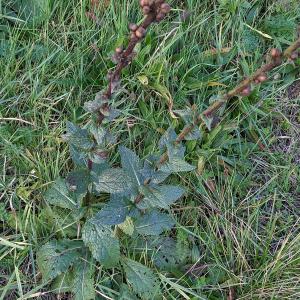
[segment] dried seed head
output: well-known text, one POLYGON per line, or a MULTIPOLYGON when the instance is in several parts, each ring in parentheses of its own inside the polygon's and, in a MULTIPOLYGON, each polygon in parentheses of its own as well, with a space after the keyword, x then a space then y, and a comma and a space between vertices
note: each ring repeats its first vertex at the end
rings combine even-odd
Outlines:
POLYGON ((134 32, 135 31, 139 28, 138 27, 136 24, 132 23, 130 24, 129 25, 129 29, 134 32))
POLYGON ((298 57, 299 56, 297 52, 293 52, 290 57, 292 60, 296 60, 298 57))
POLYGON ((261 74, 257 77, 257 80, 261 83, 267 81, 268 78, 266 74, 263 73, 261 74))
POLYGON ((139 27, 136 31, 135 33, 136 37, 140 39, 144 37, 146 33, 146 32, 145 28, 141 27, 139 27))
POLYGON ((160 5, 164 3, 165 0, 156 0, 155 3, 156 5, 160 5))
POLYGON ((251 88, 252 87, 248 86, 244 88, 241 93, 241 96, 249 96, 251 92, 251 88))
POLYGON ((163 3, 160 8, 161 8, 161 12, 165 14, 168 14, 170 12, 171 8, 171 6, 167 3, 163 3))
POLYGON ((144 6, 143 9, 143 13, 144 15, 148 15, 151 11, 151 8, 148 6, 144 6))
POLYGON ((279 49, 275 48, 271 49, 271 53, 270 51, 272 57, 275 58, 277 58, 281 56, 281 51, 279 49))
POLYGON ((158 15, 157 13, 156 20, 158 22, 162 21, 165 17, 165 14, 163 13, 159 13, 158 15))

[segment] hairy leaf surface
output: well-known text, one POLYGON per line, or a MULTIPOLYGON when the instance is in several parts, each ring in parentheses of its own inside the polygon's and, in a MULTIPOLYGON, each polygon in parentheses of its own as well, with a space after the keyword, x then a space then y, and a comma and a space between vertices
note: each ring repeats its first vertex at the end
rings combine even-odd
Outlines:
POLYGON ((123 196, 116 194, 115 195, 111 195, 111 198, 109 202, 95 215, 95 219, 105 225, 115 225, 123 223, 125 220, 129 210, 129 205, 128 203, 123 196))
POLYGON ((79 206, 77 203, 75 195, 68 188, 64 179, 58 178, 54 183, 50 189, 48 189, 44 196, 46 201, 51 204, 54 205, 58 206, 62 208, 66 208, 71 210, 75 210, 79 208, 79 206))
POLYGON ((144 186, 140 188, 140 192, 145 196, 144 198, 138 205, 139 208, 144 209, 154 207, 158 207, 166 209, 168 209, 171 204, 172 204, 180 198, 182 197, 185 191, 184 189, 178 186, 168 185, 162 185, 154 187, 144 186))
POLYGON ((108 268, 113 267, 118 263, 120 256, 120 249, 119 240, 113 236, 113 232, 109 226, 104 225, 99 221, 94 218, 87 221, 83 229, 83 233, 82 237, 85 244, 88 246, 92 253, 94 258, 98 261, 104 266, 108 268))
POLYGON ((76 147, 76 148, 81 149, 86 151, 91 150, 94 145, 94 144, 91 138, 90 138, 88 130, 84 129, 82 129, 76 125, 70 122, 67 122, 67 133, 65 136, 69 143, 76 147))
POLYGON ((59 241, 51 241, 40 248, 37 253, 37 263, 40 270, 43 276, 43 281, 51 280, 67 270, 80 256, 80 251, 83 245, 81 241, 73 241, 67 240, 59 241))
POLYGON ((170 160, 162 165, 160 168, 161 172, 172 173, 187 172, 192 171, 196 168, 195 167, 186 162, 182 159, 181 158, 173 157, 174 158, 170 158, 170 160))
POLYGON ((132 185, 130 177, 125 173, 123 169, 117 168, 112 168, 104 171, 103 172, 103 173, 98 176, 97 181, 95 184, 96 190, 99 192, 104 192, 114 194, 121 193, 125 193, 129 191, 132 187, 132 185))
POLYGON ((175 223, 171 217, 167 214, 166 214, 155 210, 150 212, 143 215, 136 220, 135 225, 136 229, 139 234, 146 235, 159 235, 163 232, 167 230, 170 230, 175 224, 175 223))
POLYGON ((131 177, 133 182, 134 182, 138 185, 142 185, 142 177, 140 172, 141 166, 142 168, 141 162, 139 158, 134 152, 127 148, 123 146, 119 147, 119 152, 121 156, 121 160, 122 166, 127 175, 131 177))
POLYGON ((154 274, 152 270, 142 264, 127 258, 123 258, 122 262, 126 275, 127 281, 132 287, 134 291, 140 295, 145 299, 153 299, 158 293, 160 284, 158 277, 154 274))
POLYGON ((83 260, 79 260, 74 266, 74 278, 72 287, 72 291, 74 294, 74 300, 90 300, 95 299, 94 278, 94 268, 92 264, 87 260, 83 260))

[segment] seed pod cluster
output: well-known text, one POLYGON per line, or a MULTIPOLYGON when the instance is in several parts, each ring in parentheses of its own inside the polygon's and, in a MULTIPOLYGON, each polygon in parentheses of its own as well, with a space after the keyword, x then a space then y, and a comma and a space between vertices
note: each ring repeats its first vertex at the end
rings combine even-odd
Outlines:
POLYGON ((268 80, 267 74, 265 73, 261 73, 259 76, 258 75, 254 81, 256 84, 259 84, 264 82, 268 80))
POLYGON ((281 56, 282 52, 278 49, 276 48, 272 48, 270 54, 271 52, 271 57, 275 59, 276 58, 282 57, 281 56))
POLYGON ((143 11, 144 15, 148 15, 152 12, 156 13, 155 14, 155 20, 158 22, 162 21, 165 17, 170 11, 171 10, 171 6, 163 0, 140 0, 140 5, 143 11))
POLYGON ((143 38, 146 34, 146 29, 144 27, 136 25, 137 24, 131 24, 130 23, 129 28, 131 31, 131 39, 134 40, 139 40, 143 38))
POLYGON ((117 47, 115 50, 115 52, 112 57, 112 61, 115 63, 119 63, 120 59, 121 60, 123 53, 124 52, 123 47, 117 47))
POLYGON ((290 58, 292 60, 294 60, 298 59, 299 55, 299 53, 295 51, 291 53, 290 58))
POLYGON ((246 86, 241 92, 241 96, 244 96, 245 97, 250 95, 251 93, 251 89, 250 85, 246 86))

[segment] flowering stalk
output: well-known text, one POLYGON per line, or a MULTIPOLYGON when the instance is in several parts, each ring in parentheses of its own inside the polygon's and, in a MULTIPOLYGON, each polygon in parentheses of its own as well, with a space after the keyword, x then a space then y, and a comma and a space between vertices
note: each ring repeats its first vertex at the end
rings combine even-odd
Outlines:
POLYGON ((105 101, 101 107, 99 111, 98 118, 98 123, 101 124, 105 117, 105 111, 109 110, 109 106, 107 101, 112 98, 112 96, 119 84, 122 70, 130 64, 135 54, 134 50, 136 45, 143 40, 146 34, 148 27, 153 23, 162 21, 170 11, 171 9, 170 5, 163 0, 141 0, 140 5, 143 11, 143 13, 146 17, 141 25, 134 24, 130 24, 129 28, 131 32, 130 39, 127 47, 125 50, 121 47, 116 48, 113 58, 114 61, 117 62, 117 66, 113 72, 108 74, 109 81, 108 86, 106 90, 102 96, 105 101))
MULTIPOLYGON (((203 117, 210 117, 227 102, 227 101, 236 96, 249 96, 251 92, 251 84, 259 84, 264 82, 268 80, 266 73, 271 71, 276 67, 282 64, 283 58, 294 61, 299 57, 300 42, 300 38, 293 43, 282 53, 277 49, 272 49, 270 52, 270 62, 264 65, 257 70, 251 75, 240 83, 236 87, 225 94, 217 101, 211 104, 202 114, 198 115, 194 122, 184 128, 175 141, 175 145, 183 141, 187 135, 191 133, 195 127, 203 123, 203 117)), ((159 166, 168 160, 168 156, 165 152, 160 158, 157 165, 159 166)))
MULTIPOLYGON (((233 89, 228 92, 221 97, 221 99, 215 102, 208 107, 202 114, 198 115, 193 123, 185 127, 182 131, 178 136, 174 143, 175 146, 180 144, 186 137, 186 136, 192 132, 195 127, 200 125, 200 124, 204 123, 203 117, 210 117, 230 99, 236 96, 248 96, 251 92, 251 84, 259 84, 269 80, 266 73, 271 71, 276 67, 282 64, 283 58, 292 60, 296 60, 299 56, 298 50, 300 47, 300 38, 286 49, 283 53, 279 50, 274 48, 270 51, 269 62, 258 69, 254 73, 244 80, 233 89)), ((157 169, 166 162, 169 158, 166 151, 159 159, 156 165, 157 169)), ((135 203, 138 204, 143 200, 144 196, 140 193, 135 199, 135 203)), ((143 185, 149 185, 152 180, 146 180, 143 185)))

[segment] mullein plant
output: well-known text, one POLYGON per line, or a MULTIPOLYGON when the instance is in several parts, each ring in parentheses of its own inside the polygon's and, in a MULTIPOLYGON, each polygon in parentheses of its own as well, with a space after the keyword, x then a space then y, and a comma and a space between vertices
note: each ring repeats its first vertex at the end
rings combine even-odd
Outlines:
POLYGON ((51 240, 37 251, 37 261, 44 283, 50 283, 57 292, 71 292, 75 299, 95 299, 95 275, 100 271, 117 274, 121 279, 110 287, 118 294, 118 299, 161 299, 160 279, 155 270, 170 271, 177 269, 186 262, 189 249, 183 251, 186 255, 176 255, 177 244, 175 239, 162 234, 174 229, 175 222, 170 212, 170 206, 185 195, 186 191, 184 187, 167 183, 167 179, 173 174, 192 171, 196 168, 185 160, 185 141, 200 139, 200 127, 204 124, 209 131, 212 120, 223 108, 230 98, 248 96, 253 86, 265 82, 268 78, 266 74, 286 60, 292 61, 298 59, 300 44, 300 38, 283 53, 277 49, 272 49, 267 58, 267 63, 229 92, 217 96, 215 100, 204 112, 200 113, 195 109, 179 110, 175 113, 183 119, 186 125, 180 133, 176 133, 175 128, 169 128, 161 138, 159 144, 159 152, 142 160, 132 150, 120 145, 118 150, 121 160, 120 167, 113 167, 108 159, 110 146, 116 143, 117 138, 109 131, 110 126, 122 113, 114 100, 121 89, 121 71, 130 64, 134 58, 136 45, 143 40, 149 27, 154 23, 161 22, 169 13, 172 7, 163 0, 140 0, 140 6, 145 16, 141 25, 129 24, 130 36, 127 48, 118 47, 112 58, 116 65, 115 69, 108 74, 108 87, 96 95, 95 100, 85 103, 85 108, 91 115, 92 122, 83 128, 69 122, 64 139, 68 142, 75 169, 64 178, 58 178, 45 193, 44 198, 48 204, 68 215, 78 227, 77 234, 73 239, 61 239, 51 240), (130 253, 130 241, 137 241, 139 251, 135 248, 130 253), (148 265, 141 263, 151 261, 148 265))

